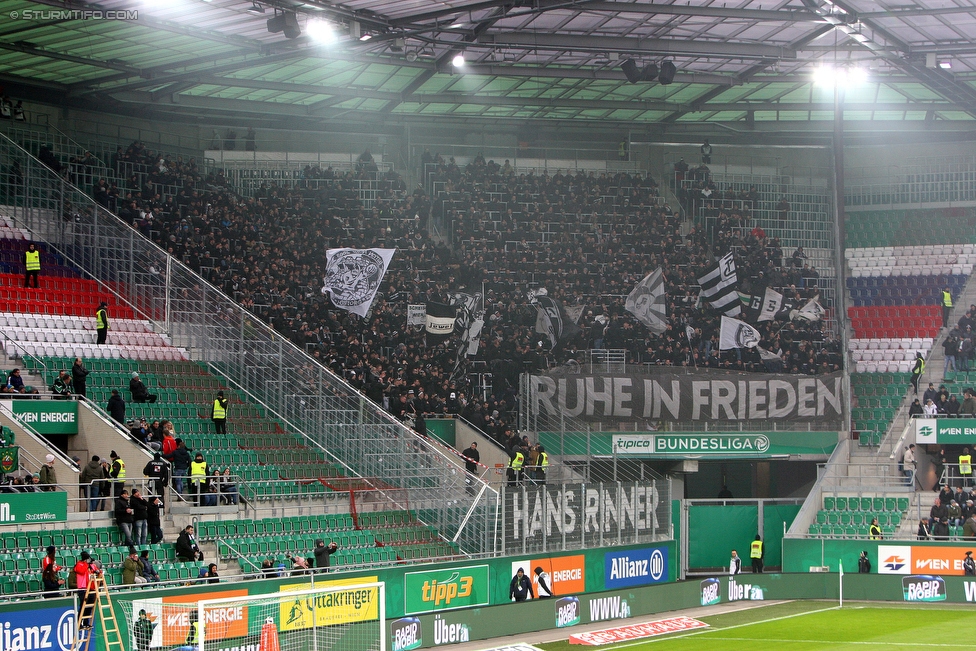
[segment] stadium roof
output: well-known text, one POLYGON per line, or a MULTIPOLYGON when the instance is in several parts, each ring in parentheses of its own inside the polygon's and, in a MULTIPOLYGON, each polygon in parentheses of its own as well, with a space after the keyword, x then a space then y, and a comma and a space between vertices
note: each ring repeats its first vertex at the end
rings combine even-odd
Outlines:
POLYGON ((835 78, 845 80, 845 120, 870 128, 870 123, 913 122, 969 129, 976 115, 976 5, 973 0, 689 0, 654 3, 647 0, 345 0, 146 0, 142 1, 0 0, 0 83, 53 102, 191 119, 266 118, 323 121, 355 118, 369 123, 445 117, 620 122, 636 125, 702 123, 765 125, 832 122, 835 78), (633 59, 638 73, 648 64, 671 62, 677 67, 672 84, 646 80, 630 84, 620 66, 633 59), (269 31, 268 20, 281 11, 294 12, 301 32, 297 39, 269 31), (108 11, 135 10, 108 20, 108 11), (463 53, 464 66, 453 63, 463 53))

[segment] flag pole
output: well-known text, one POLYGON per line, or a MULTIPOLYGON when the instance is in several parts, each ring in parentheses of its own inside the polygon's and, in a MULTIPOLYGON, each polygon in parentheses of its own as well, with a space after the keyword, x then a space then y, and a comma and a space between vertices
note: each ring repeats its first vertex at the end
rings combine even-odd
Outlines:
POLYGON ((842 559, 839 559, 839 608, 843 608, 843 578, 844 574, 843 567, 843 563, 842 559))

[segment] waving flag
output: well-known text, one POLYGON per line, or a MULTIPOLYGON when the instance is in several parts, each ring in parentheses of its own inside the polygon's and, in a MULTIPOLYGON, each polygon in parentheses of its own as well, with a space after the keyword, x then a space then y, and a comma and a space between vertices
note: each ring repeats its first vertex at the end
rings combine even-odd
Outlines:
POLYGON ((718 261, 711 265, 704 275, 699 278, 699 283, 701 287, 700 297, 711 304, 714 309, 724 312, 726 316, 738 316, 741 312, 741 305, 736 291, 737 277, 735 263, 731 250, 718 261))
POLYGON ((626 298, 625 309, 633 315, 652 332, 659 335, 665 332, 667 328, 666 295, 662 269, 658 268, 638 283, 626 298))
POLYGON ((761 338, 760 332, 750 325, 742 321, 735 319, 723 316, 721 320, 719 349, 724 350, 736 348, 748 348, 757 347, 761 338))
POLYGON ((342 248, 328 250, 326 272, 322 293, 330 295, 333 304, 337 307, 365 317, 369 310, 396 249, 361 249, 342 248))

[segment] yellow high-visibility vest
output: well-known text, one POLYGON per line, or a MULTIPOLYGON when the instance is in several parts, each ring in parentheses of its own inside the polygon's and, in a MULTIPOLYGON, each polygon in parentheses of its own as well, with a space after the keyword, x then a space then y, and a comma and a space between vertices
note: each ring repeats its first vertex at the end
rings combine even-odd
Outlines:
POLYGON ((750 553, 751 558, 756 559, 762 558, 762 549, 763 543, 759 540, 751 542, 750 553))
POLYGON ((517 452, 514 458, 511 460, 510 465, 511 468, 517 471, 521 470, 524 463, 524 456, 521 452, 517 452))
POLYGON ((205 480, 207 465, 206 461, 199 462, 193 461, 190 468, 191 472, 191 478, 193 482, 198 484, 205 480))
POLYGON ((943 306, 952 308, 953 304, 951 294, 949 291, 942 291, 943 301, 943 306))
POLYGON ((120 482, 124 481, 126 474, 125 463, 121 458, 117 458, 116 461, 119 465, 119 472, 115 480, 120 482))
POLYGON ((548 454, 544 452, 539 454, 538 465, 543 469, 547 468, 549 465, 548 454))
POLYGON ((972 459, 971 455, 968 454, 964 455, 959 455, 959 468, 960 474, 964 475, 968 475, 972 474, 972 459))
POLYGON ((191 623, 191 624, 187 639, 186 641, 187 645, 194 645, 198 644, 199 640, 199 629, 200 625, 199 621, 195 621, 191 623))
POLYGON ((215 399, 213 405, 213 412, 212 419, 226 419, 226 410, 221 404, 220 399, 215 399))
POLYGON ((96 311, 96 329, 107 329, 107 315, 105 309, 101 309, 96 311))
POLYGON ((40 271, 40 252, 35 250, 36 251, 25 251, 25 263, 27 271, 40 271))

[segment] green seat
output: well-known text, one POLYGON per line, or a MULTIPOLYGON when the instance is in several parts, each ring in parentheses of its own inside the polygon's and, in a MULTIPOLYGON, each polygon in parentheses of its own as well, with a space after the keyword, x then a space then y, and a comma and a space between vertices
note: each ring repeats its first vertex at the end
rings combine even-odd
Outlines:
POLYGON ((878 512, 882 512, 885 510, 884 499, 879 497, 874 497, 872 507, 874 511, 878 512))
POLYGON ((846 511, 848 507, 848 501, 846 497, 837 497, 835 501, 835 509, 838 511, 846 511))
POLYGON ((852 514, 848 513, 840 513, 840 524, 845 526, 852 525, 852 514))
POLYGON ((827 514, 822 510, 818 512, 816 518, 816 522, 818 525, 827 524, 827 514))
POLYGON ((858 512, 860 509, 860 503, 859 499, 855 497, 848 498, 848 510, 851 512, 858 512))
POLYGON ((897 511, 897 500, 894 498, 885 498, 884 503, 885 501, 885 510, 889 512, 893 512, 897 511))
POLYGON ((852 520, 852 524, 856 526, 862 526, 865 524, 864 517, 864 513, 854 513, 852 520))
POLYGON ((901 512, 905 512, 909 509, 910 503, 910 499, 905 497, 897 498, 897 510, 901 512))
POLYGON ((862 498, 859 500, 860 504, 860 510, 863 512, 867 512, 871 511, 872 506, 872 502, 871 498, 862 498))

